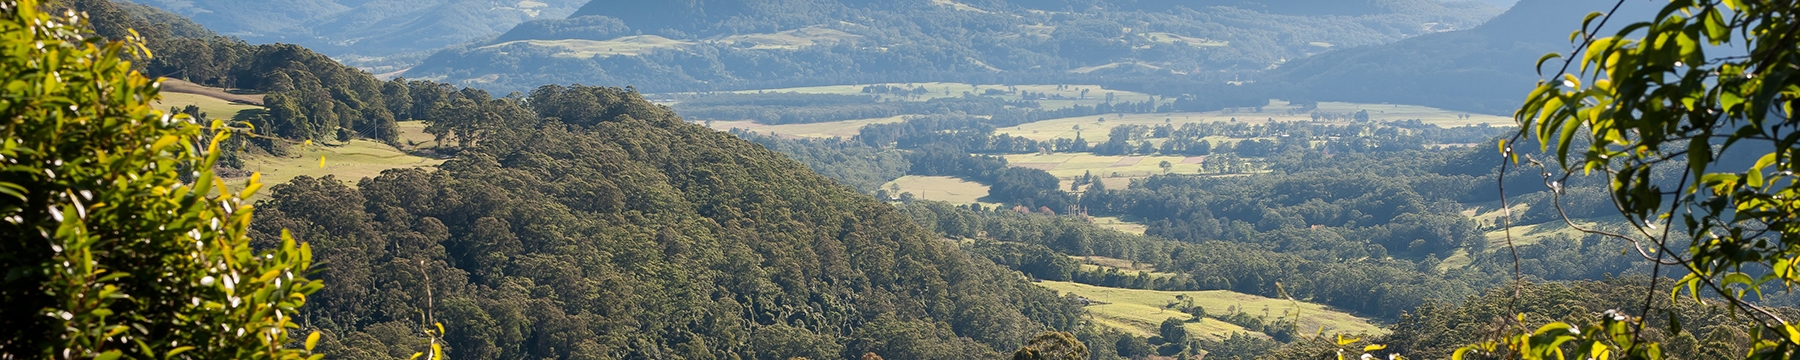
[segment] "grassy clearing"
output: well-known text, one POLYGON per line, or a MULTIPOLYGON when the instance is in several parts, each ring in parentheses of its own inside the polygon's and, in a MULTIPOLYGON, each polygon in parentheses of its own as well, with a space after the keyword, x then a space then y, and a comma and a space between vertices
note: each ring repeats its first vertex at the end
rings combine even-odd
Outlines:
POLYGON ((988 96, 1008 100, 1022 100, 1022 92, 1041 93, 1051 97, 1060 95, 1068 100, 1037 100, 1042 109, 1059 109, 1077 105, 1094 106, 1105 102, 1107 93, 1112 93, 1114 102, 1140 102, 1152 100, 1152 95, 1127 91, 1105 89, 1097 85, 1012 85, 928 82, 916 83, 851 84, 737 91, 735 93, 784 92, 811 94, 862 95, 862 90, 865 86, 884 85, 905 88, 923 87, 928 91, 921 96, 898 95, 882 95, 877 98, 886 101, 925 101, 941 98, 960 98, 965 93, 981 95, 991 90, 997 90, 1006 93, 988 96), (1088 91, 1084 97, 1082 93, 1084 89, 1088 91))
POLYGON ((989 195, 989 187, 979 183, 968 181, 953 177, 941 176, 912 176, 908 175, 900 178, 886 184, 881 188, 890 190, 896 186, 903 192, 910 192, 920 199, 949 202, 956 204, 982 203, 994 207, 997 203, 985 203, 980 199, 989 195))
MULTIPOLYGON (((1158 325, 1167 318, 1190 319, 1191 315, 1163 308, 1179 294, 1195 299, 1194 304, 1205 309, 1210 313, 1224 313, 1226 309, 1234 306, 1251 315, 1263 315, 1263 310, 1267 309, 1269 318, 1279 317, 1284 312, 1298 311, 1301 333, 1312 334, 1322 329, 1325 334, 1382 334, 1386 331, 1364 319, 1345 313, 1332 310, 1322 305, 1269 298, 1227 291, 1162 291, 1110 288, 1067 282, 1042 281, 1037 285, 1060 292, 1070 293, 1103 303, 1087 307, 1094 323, 1142 336, 1154 335, 1158 325)), ((1198 322, 1188 322, 1187 326, 1190 333, 1203 338, 1220 339, 1234 332, 1255 333, 1238 326, 1208 318, 1198 322)))
POLYGON ((1070 258, 1087 265, 1102 267, 1116 268, 1122 271, 1140 271, 1155 272, 1156 269, 1154 264, 1142 263, 1137 263, 1129 260, 1100 256, 1069 256, 1070 258))
MULTIPOLYGON (((1022 154, 1004 155, 1010 166, 1026 167, 1044 170, 1060 178, 1074 178, 1091 172, 1094 176, 1109 178, 1124 178, 1143 177, 1165 173, 1160 164, 1165 161, 1171 164, 1170 173, 1194 174, 1199 171, 1201 164, 1195 163, 1184 163, 1189 157, 1175 156, 1112 156, 1094 155, 1090 153, 1054 153, 1049 155, 1037 154, 1022 154)), ((1112 187, 1115 183, 1107 182, 1108 188, 1122 189, 1124 187, 1112 187)))
MULTIPOLYGON (((1156 113, 1144 114, 1108 114, 1045 120, 1008 128, 997 129, 996 133, 1028 138, 1041 141, 1059 138, 1075 139, 1078 134, 1092 143, 1103 140, 1112 128, 1125 125, 1154 126, 1168 124, 1177 126, 1188 123, 1239 122, 1262 123, 1272 121, 1312 121, 1311 111, 1303 111, 1282 101, 1273 101, 1259 111, 1255 107, 1207 112, 1156 113)), ((1485 123, 1497 126, 1512 124, 1512 119, 1507 117, 1464 113, 1421 106, 1404 105, 1321 102, 1316 111, 1334 113, 1351 113, 1367 110, 1372 121, 1394 121, 1414 119, 1444 127, 1475 125, 1485 123), (1460 115, 1470 115, 1467 119, 1460 115)))
MULTIPOLYGON (((362 178, 376 176, 386 169, 423 167, 430 168, 442 164, 445 160, 427 158, 413 155, 384 143, 367 140, 354 140, 345 144, 301 146, 295 148, 300 154, 287 157, 263 156, 249 156, 244 159, 244 170, 261 173, 263 183, 269 186, 285 183, 298 176, 320 177, 333 174, 340 180, 353 184, 362 178)), ((413 149, 436 147, 431 135, 423 133, 424 123, 420 121, 399 122, 401 142, 414 142, 413 149)), ((258 196, 266 196, 269 192, 263 191, 258 196)))
POLYGON ((1092 222, 1096 225, 1103 227, 1130 234, 1141 235, 1145 234, 1147 226, 1117 217, 1093 217, 1092 222))
POLYGON ((164 77, 159 79, 162 84, 162 94, 181 93, 202 95, 231 102, 252 105, 263 105, 263 94, 236 92, 230 90, 196 84, 183 80, 164 77))
POLYGON ((949 0, 931 0, 932 3, 944 6, 948 6, 956 10, 983 13, 991 13, 988 11, 984 10, 968 5, 949 0))
POLYGON ((862 36, 820 26, 811 26, 803 28, 772 33, 763 33, 723 36, 705 40, 705 42, 720 44, 756 50, 795 50, 816 45, 822 45, 862 39, 862 36))
POLYGON ((517 40, 481 47, 481 49, 495 48, 522 43, 535 46, 560 48, 564 51, 553 56, 563 58, 582 58, 620 56, 637 56, 658 50, 684 48, 695 44, 694 42, 671 39, 654 35, 634 35, 603 41, 576 39, 548 40, 517 40))
POLYGON ((166 92, 161 94, 161 99, 153 102, 154 109, 167 110, 171 108, 180 108, 189 105, 195 105, 210 119, 231 119, 241 112, 263 109, 259 106, 231 102, 226 100, 201 94, 166 92))
POLYGON ((1069 70, 1070 73, 1086 74, 1091 73, 1096 71, 1114 69, 1122 67, 1139 67, 1151 70, 1160 70, 1163 68, 1144 62, 1116 62, 1108 64, 1078 68, 1069 70))
MULTIPOLYGON (((1549 239, 1579 238, 1585 234, 1560 221, 1555 221, 1540 224, 1520 225, 1515 225, 1510 229, 1514 245, 1525 245, 1534 244, 1549 239)), ((1506 249, 1508 229, 1498 229, 1486 233, 1485 236, 1489 243, 1488 249, 1506 249)), ((1576 224, 1585 228, 1590 228, 1598 225, 1598 223, 1577 221, 1576 224)))
POLYGON ((771 125, 759 124, 749 120, 727 121, 712 121, 708 123, 713 129, 722 131, 737 128, 766 134, 771 133, 788 137, 811 138, 830 138, 835 137, 847 139, 858 135, 863 126, 874 124, 897 123, 905 120, 905 116, 894 116, 892 117, 841 121, 817 123, 771 125))
POLYGON ((424 121, 408 121, 398 122, 397 126, 400 132, 399 141, 407 150, 415 150, 433 148, 439 146, 435 136, 424 132, 424 130, 427 125, 424 121))
POLYGON ((263 182, 270 185, 285 183, 298 176, 320 177, 333 174, 340 180, 353 183, 361 178, 379 175, 384 170, 397 168, 434 167, 445 161, 411 155, 384 143, 366 140, 353 140, 343 145, 317 145, 302 147, 298 155, 286 157, 254 156, 245 159, 244 170, 261 173, 263 182))
POLYGON ((638 56, 660 50, 678 50, 702 43, 717 44, 755 50, 794 50, 817 45, 825 45, 861 39, 862 36, 820 26, 811 26, 803 28, 772 33, 757 33, 722 36, 699 40, 678 40, 655 35, 640 35, 626 36, 608 40, 567 39, 551 40, 519 40, 484 46, 480 49, 488 49, 523 43, 533 46, 559 48, 563 51, 553 56, 565 58, 581 58, 621 56, 638 56))
POLYGON ((1176 34, 1163 32, 1148 32, 1138 34, 1138 35, 1156 43, 1175 44, 1179 44, 1202 48, 1209 47, 1225 47, 1230 45, 1229 41, 1212 40, 1208 39, 1184 36, 1176 34))

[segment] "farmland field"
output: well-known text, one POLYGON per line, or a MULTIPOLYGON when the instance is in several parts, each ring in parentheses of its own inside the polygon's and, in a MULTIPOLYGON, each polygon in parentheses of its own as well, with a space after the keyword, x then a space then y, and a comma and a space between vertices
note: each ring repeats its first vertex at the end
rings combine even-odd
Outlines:
MULTIPOLYGON (((1281 101, 1273 101, 1259 112, 1255 108, 1202 112, 1129 114, 1108 114, 1044 120, 1010 127, 996 129, 996 133, 1039 140, 1062 138, 1075 139, 1078 134, 1092 143, 1103 141, 1112 128, 1124 125, 1154 126, 1168 124, 1177 126, 1188 123, 1229 122, 1313 121, 1310 111, 1302 111, 1281 101)), ((1395 121, 1413 119, 1443 127, 1454 127, 1486 123, 1497 126, 1513 124, 1511 117, 1463 113, 1421 106, 1404 105, 1321 102, 1316 111, 1332 113, 1353 113, 1367 109, 1371 121, 1395 121)))
POLYGON ((773 134, 786 137, 817 138, 826 138, 837 137, 847 139, 858 135, 863 126, 874 124, 896 123, 904 121, 904 116, 894 116, 893 117, 799 124, 766 125, 747 120, 729 121, 713 121, 709 123, 712 129, 724 131, 735 128, 766 134, 773 134))
MULTIPOLYGON (((1044 170, 1060 178, 1071 178, 1090 173, 1095 176, 1109 178, 1128 177, 1142 177, 1166 173, 1158 166, 1163 162, 1169 162, 1172 166, 1168 173, 1194 174, 1199 171, 1201 164, 1188 162, 1189 157, 1177 156, 1112 156, 1094 155, 1090 153, 1054 153, 1049 155, 1037 154, 1022 154, 1004 155, 1010 166, 1034 168, 1044 170)), ((1108 188, 1122 189, 1113 183, 1108 182, 1108 188)))
POLYGON ((571 58, 580 58, 620 56, 637 56, 661 49, 676 49, 685 47, 695 44, 689 41, 675 40, 653 35, 636 35, 601 41, 577 39, 549 40, 523 40, 511 41, 482 47, 482 49, 501 47, 520 43, 543 47, 560 48, 562 52, 555 54, 554 57, 571 58))
MULTIPOLYGON (((890 189, 894 186, 898 186, 901 192, 910 192, 920 199, 948 202, 958 204, 980 203, 982 198, 989 195, 989 187, 980 183, 972 182, 953 177, 943 176, 914 176, 908 175, 895 180, 883 186, 882 189, 890 189)), ((993 203, 984 203, 988 205, 996 205, 993 203)))
MULTIPOLYGON (((1114 328, 1140 336, 1154 335, 1159 324, 1167 318, 1190 319, 1191 315, 1163 308, 1166 303, 1176 300, 1175 295, 1185 295, 1194 299, 1194 304, 1203 308, 1210 314, 1222 314, 1233 305, 1245 313, 1261 316, 1266 308, 1270 319, 1298 310, 1300 333, 1311 335, 1323 330, 1324 334, 1375 334, 1386 333, 1383 329, 1365 319, 1315 304, 1263 297, 1221 290, 1209 291, 1163 291, 1109 288, 1069 282, 1042 281, 1037 285, 1063 293, 1071 293, 1101 303, 1087 307, 1092 321, 1097 324, 1114 328)), ((1255 333, 1239 326, 1208 318, 1198 322, 1185 323, 1190 333, 1198 337, 1217 340, 1236 332, 1255 333)))
POLYGON ((976 95, 981 95, 990 90, 996 90, 1007 93, 989 96, 1007 100, 1022 100, 1022 92, 1040 93, 1049 96, 1060 95, 1068 99, 1058 100, 1036 100, 1043 109, 1060 109, 1077 105, 1094 106, 1105 102, 1107 93, 1113 93, 1113 102, 1140 102, 1152 100, 1152 95, 1128 91, 1104 89, 1097 85, 1009 85, 926 82, 917 83, 853 84, 736 91, 735 93, 748 94, 773 92, 778 93, 825 94, 846 95, 863 95, 862 88, 874 85, 884 85, 908 89, 917 87, 925 89, 925 93, 917 96, 905 95, 880 95, 876 98, 887 101, 925 101, 941 98, 961 98, 965 92, 976 95), (1087 90, 1085 98, 1081 90, 1087 90))

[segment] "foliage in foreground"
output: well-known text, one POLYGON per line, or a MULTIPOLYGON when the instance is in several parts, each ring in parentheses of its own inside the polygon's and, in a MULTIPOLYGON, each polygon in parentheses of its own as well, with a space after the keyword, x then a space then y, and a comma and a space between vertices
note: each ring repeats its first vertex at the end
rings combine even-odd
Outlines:
MULTIPOLYGON (((150 108, 158 93, 158 83, 132 70, 130 59, 144 53, 140 38, 107 41, 88 31, 86 21, 72 12, 60 15, 44 12, 36 0, 0 1, 0 75, 5 91, 0 97, 0 160, 8 164, 0 172, 0 265, 7 271, 0 289, 0 358, 189 358, 298 359, 311 351, 287 348, 299 309, 322 283, 306 278, 311 262, 310 248, 284 235, 270 251, 253 251, 247 234, 253 208, 244 200, 260 186, 254 178, 241 190, 228 189, 210 170, 217 159, 219 142, 232 135, 217 122, 208 130, 185 116, 169 116, 150 108)), ((310 350, 317 338, 308 338, 305 347, 310 350)))
MULTIPOLYGON (((1686 275, 1676 282, 1673 293, 1657 291, 1652 281, 1645 297, 1717 297, 1761 326, 1744 340, 1753 346, 1727 356, 1754 358, 1786 358, 1800 349, 1800 331, 1789 317, 1746 300, 1750 295, 1791 289, 1800 279, 1800 185, 1794 172, 1800 171, 1800 125, 1792 118, 1800 93, 1800 20, 1795 18, 1793 1, 1687 0, 1670 2, 1656 18, 1624 26, 1612 37, 1600 33, 1608 22, 1625 20, 1594 12, 1570 38, 1582 40, 1552 81, 1540 82, 1517 115, 1523 137, 1533 138, 1558 152, 1556 160, 1544 165, 1552 176, 1596 172, 1608 177, 1611 197, 1633 228, 1603 235, 1631 241, 1642 258, 1657 265, 1686 275), (1748 169, 1723 166, 1729 158, 1758 159, 1748 169)), ((1601 322, 1585 325, 1557 322, 1530 331, 1522 321, 1510 322, 1510 335, 1460 350, 1455 356, 1484 355, 1531 358, 1597 357, 1657 359, 1668 356, 1667 345, 1652 342, 1645 329, 1656 325, 1648 298, 1643 306, 1612 311, 1601 322)), ((1540 66, 1559 55, 1552 53, 1539 61, 1540 66)), ((1680 328, 1676 322, 1666 324, 1672 332, 1680 328)))

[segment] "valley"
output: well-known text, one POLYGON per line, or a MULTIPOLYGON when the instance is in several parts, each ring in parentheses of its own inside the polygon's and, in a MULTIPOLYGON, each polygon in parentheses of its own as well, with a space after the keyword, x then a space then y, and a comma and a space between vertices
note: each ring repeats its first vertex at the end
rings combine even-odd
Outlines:
MULTIPOLYGON (((1789 321, 1800 296, 1775 288, 1800 277, 1777 271, 1798 256, 1783 199, 1797 187, 1786 107, 1800 92, 1778 33, 1738 31, 1757 21, 1783 31, 1800 23, 1754 2, 1669 3, 1662 42, 1586 42, 1566 35, 1600 0, 1291 0, 820 0, 574 1, 308 0, 250 4, 211 0, 0 0, 0 36, 12 99, 0 159, 0 261, 15 271, 0 282, 0 358, 239 358, 252 354, 274 358, 1039 360, 1510 359, 1523 352, 1614 358, 1705 359, 1800 352, 1789 321), (1623 53, 1616 65, 1574 56, 1568 81, 1540 82, 1529 61, 1567 43, 1623 53), (1740 40, 1777 57, 1733 57, 1740 40), (1705 47, 1722 28, 1742 37, 1705 47), (207 122, 166 121, 176 111, 207 122)), ((1650 16, 1644 3, 1619 6, 1599 32, 1650 16)))

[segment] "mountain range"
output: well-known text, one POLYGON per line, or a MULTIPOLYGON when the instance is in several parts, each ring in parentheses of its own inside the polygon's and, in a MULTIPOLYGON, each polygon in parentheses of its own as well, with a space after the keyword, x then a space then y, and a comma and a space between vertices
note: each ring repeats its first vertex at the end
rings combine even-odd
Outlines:
POLYGON ((392 57, 416 59, 422 53, 457 44, 484 39, 524 21, 541 18, 561 18, 585 3, 581 0, 279 0, 257 1, 213 0, 134 0, 139 3, 153 6, 186 16, 223 35, 237 37, 252 43, 291 43, 306 46, 354 65, 385 65, 406 62, 392 57))
POLYGON ((1471 28, 1502 11, 1499 7, 1471 1, 1379 0, 1349 2, 1313 0, 1272 3, 1238 0, 1176 1, 1167 0, 951 1, 788 0, 781 1, 708 0, 641 2, 602 0, 586 4, 566 18, 527 21, 491 41, 443 50, 405 73, 406 77, 431 79, 501 91, 521 90, 543 83, 628 84, 649 92, 760 88, 823 84, 957 80, 1000 83, 1100 81, 1124 79, 1178 79, 1196 82, 1222 81, 1334 48, 1381 44, 1425 34, 1471 28))
MULTIPOLYGON (((1430 34, 1385 44, 1335 50, 1287 63, 1268 73, 1264 79, 1278 94, 1315 100, 1425 105, 1480 113, 1509 114, 1518 107, 1540 77, 1532 66, 1535 60, 1550 52, 1570 52, 1569 32, 1580 27, 1581 19, 1590 12, 1607 11, 1618 2, 1603 0, 1522 0, 1505 13, 1474 29, 1430 34)), ((1636 21, 1652 17, 1661 5, 1653 1, 1626 1, 1617 14, 1618 18, 1636 21)), ((1553 62, 1544 70, 1554 73, 1559 62, 1553 62)), ((1614 22, 1607 29, 1620 29, 1625 22, 1614 22)))

